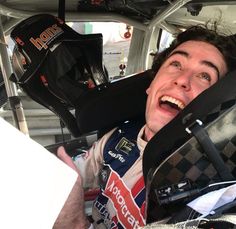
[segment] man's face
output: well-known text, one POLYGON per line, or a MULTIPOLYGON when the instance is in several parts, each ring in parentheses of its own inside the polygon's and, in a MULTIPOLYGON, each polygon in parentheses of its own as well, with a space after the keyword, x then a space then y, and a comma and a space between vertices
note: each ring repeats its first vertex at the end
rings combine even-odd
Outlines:
POLYGON ((146 118, 145 139, 148 140, 164 126, 169 122, 187 105, 202 92, 218 81, 217 80, 227 72, 227 67, 223 57, 219 50, 209 43, 198 41, 187 41, 175 48, 164 63, 163 63, 147 91, 148 96, 146 108, 146 118))

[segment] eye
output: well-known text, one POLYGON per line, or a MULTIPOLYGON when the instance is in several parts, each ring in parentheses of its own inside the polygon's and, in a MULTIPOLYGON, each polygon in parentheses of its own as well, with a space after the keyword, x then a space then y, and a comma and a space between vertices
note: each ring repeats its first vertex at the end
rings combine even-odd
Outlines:
POLYGON ((201 72, 203 73, 200 73, 197 75, 200 79, 205 80, 209 82, 211 82, 211 76, 207 73, 205 72, 201 72))
POLYGON ((182 67, 180 62, 178 61, 172 61, 171 63, 170 61, 170 66, 177 67, 175 68, 181 69, 182 67))

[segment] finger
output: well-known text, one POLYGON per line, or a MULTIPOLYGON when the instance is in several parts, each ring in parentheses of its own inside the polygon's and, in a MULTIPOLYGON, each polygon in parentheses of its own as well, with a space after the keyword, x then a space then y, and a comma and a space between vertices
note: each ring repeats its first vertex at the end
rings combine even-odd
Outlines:
POLYGON ((60 146, 57 151, 57 155, 59 159, 60 159, 70 167, 76 171, 77 171, 76 165, 74 163, 72 159, 66 152, 64 147, 62 146, 60 146))

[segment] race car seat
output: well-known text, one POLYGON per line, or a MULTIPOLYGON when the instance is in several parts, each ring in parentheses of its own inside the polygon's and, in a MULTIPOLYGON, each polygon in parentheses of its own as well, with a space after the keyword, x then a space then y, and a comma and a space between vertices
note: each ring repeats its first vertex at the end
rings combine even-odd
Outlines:
POLYGON ((11 37, 15 42, 12 60, 15 74, 12 75, 11 80, 20 85, 23 90, 34 100, 54 112, 62 121, 74 137, 96 130, 106 130, 115 126, 118 122, 144 115, 146 96, 145 91, 151 80, 149 71, 141 73, 123 80, 111 84, 108 80, 108 74, 103 64, 103 58, 102 54, 103 42, 102 34, 95 34, 81 35, 69 27, 61 20, 51 15, 45 14, 41 14, 30 17, 21 22, 15 27, 11 33, 11 37))
MULTIPOLYGON (((195 99, 168 124, 163 128, 150 140, 145 149, 143 159, 143 169, 147 193, 146 206, 147 224, 168 218, 168 223, 174 223, 184 221, 186 226, 187 221, 199 215, 194 213, 193 209, 186 211, 186 204, 195 198, 218 188, 226 187, 236 183, 236 125, 236 87, 235 70, 224 77, 214 85, 202 93, 195 99)), ((234 202, 213 211, 216 212, 205 217, 219 216, 227 210, 236 206, 236 200, 234 202)))

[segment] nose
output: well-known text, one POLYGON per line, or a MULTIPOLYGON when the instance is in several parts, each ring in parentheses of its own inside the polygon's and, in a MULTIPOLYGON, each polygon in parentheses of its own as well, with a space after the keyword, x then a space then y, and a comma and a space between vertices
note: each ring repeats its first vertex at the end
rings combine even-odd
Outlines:
POLYGON ((183 71, 180 75, 176 76, 176 78, 174 80, 174 85, 178 86, 182 88, 187 91, 191 89, 191 74, 187 72, 184 73, 183 71))

